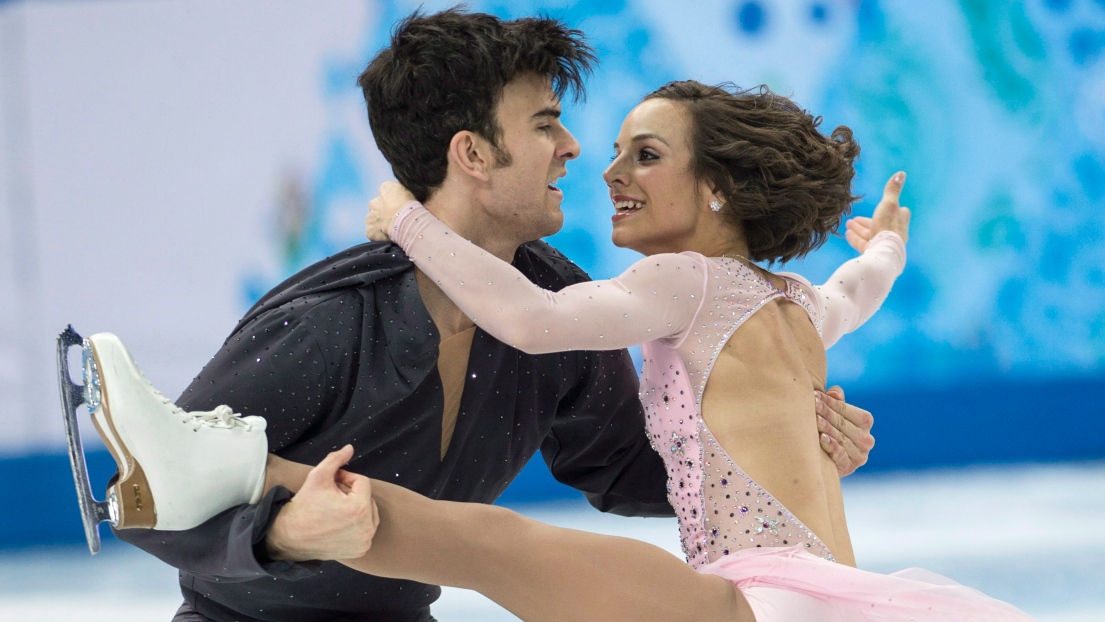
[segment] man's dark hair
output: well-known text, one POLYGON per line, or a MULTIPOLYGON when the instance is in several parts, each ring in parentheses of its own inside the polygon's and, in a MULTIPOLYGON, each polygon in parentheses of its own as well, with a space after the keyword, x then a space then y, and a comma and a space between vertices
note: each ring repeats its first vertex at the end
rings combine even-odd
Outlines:
POLYGON ((582 32, 552 18, 525 18, 506 22, 492 15, 466 12, 457 7, 427 16, 417 11, 397 24, 392 34, 390 46, 378 53, 358 79, 366 101, 370 125, 379 148, 392 167, 397 180, 424 202, 446 179, 448 144, 457 132, 469 130, 492 142, 497 165, 509 165, 509 155, 501 145, 501 128, 495 119, 495 109, 505 86, 521 74, 531 73, 547 77, 558 99, 570 93, 578 100, 584 96, 583 80, 597 60, 582 32))
POLYGON ((851 183, 855 173, 853 165, 861 150, 848 127, 840 125, 827 137, 818 130, 822 117, 814 117, 789 99, 770 91, 766 86, 741 91, 732 85, 708 86, 695 81, 670 82, 644 98, 677 101, 687 111, 691 127, 692 172, 697 179, 706 183, 725 200, 721 213, 726 220, 742 228, 746 236, 751 259, 785 262, 817 249, 836 231, 858 197, 851 194, 851 183))

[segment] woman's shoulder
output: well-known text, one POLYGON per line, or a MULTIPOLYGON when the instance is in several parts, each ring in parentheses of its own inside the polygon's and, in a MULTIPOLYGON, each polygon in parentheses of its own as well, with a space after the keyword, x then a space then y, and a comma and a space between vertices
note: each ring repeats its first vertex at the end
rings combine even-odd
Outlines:
POLYGON ((679 253, 660 253, 644 257, 630 266, 630 270, 642 270, 665 272, 673 270, 705 271, 709 264, 708 258, 701 254, 693 251, 684 251, 679 253))
POLYGON ((824 307, 820 290, 805 277, 797 273, 791 272, 779 272, 775 275, 786 280, 788 284, 788 292, 794 295, 794 300, 806 308, 810 314, 811 318, 820 331, 821 321, 824 315, 824 307))
POLYGON ((804 288, 813 289, 814 285, 805 277, 795 272, 783 271, 781 272, 773 273, 777 276, 787 280, 789 282, 793 282, 804 288))

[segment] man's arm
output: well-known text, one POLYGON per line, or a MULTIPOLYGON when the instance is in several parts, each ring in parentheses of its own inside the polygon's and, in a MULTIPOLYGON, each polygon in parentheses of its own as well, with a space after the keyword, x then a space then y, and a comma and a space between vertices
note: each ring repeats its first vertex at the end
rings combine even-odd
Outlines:
MULTIPOLYGON (((277 451, 293 443, 321 419, 329 405, 324 390, 335 383, 330 382, 324 352, 303 322, 280 309, 275 309, 264 314, 230 337, 176 402, 186 410, 207 410, 224 403, 243 415, 260 415, 266 419, 270 451, 277 451)), ((114 531, 120 539, 139 547, 178 569, 197 575, 218 577, 222 580, 248 580, 274 574, 293 575, 301 571, 290 563, 270 560, 266 555, 264 540, 280 510, 292 495, 285 489, 279 486, 269 491, 259 504, 231 508, 193 529, 182 531, 131 529, 114 531)))
MULTIPOLYGON (((667 472, 660 456, 648 443, 633 369, 624 352, 605 352, 599 368, 609 370, 610 384, 606 391, 593 391, 583 388, 565 400, 556 425, 542 447, 542 453, 550 469, 558 480, 582 491, 593 506, 602 511, 627 516, 672 516, 673 512, 666 498, 667 472), (589 405, 597 407, 598 411, 588 410, 589 405), (624 366, 619 360, 624 356, 627 362, 624 366)), ((845 402, 843 388, 835 386, 817 396, 817 423, 823 451, 832 458, 841 477, 849 475, 866 463, 875 440, 871 433, 874 419, 870 412, 845 402)))
POLYGON ((561 401, 553 428, 541 447, 542 455, 556 479, 583 492, 590 503, 599 510, 627 516, 674 516, 674 512, 667 500, 667 473, 661 458, 648 443, 642 407, 637 395, 638 387, 635 370, 627 351, 581 352, 576 355, 580 368, 576 385, 561 401))

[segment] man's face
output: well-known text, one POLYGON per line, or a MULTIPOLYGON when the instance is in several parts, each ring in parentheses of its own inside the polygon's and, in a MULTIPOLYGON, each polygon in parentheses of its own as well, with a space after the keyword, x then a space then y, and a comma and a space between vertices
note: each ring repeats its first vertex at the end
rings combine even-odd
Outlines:
POLYGON ((578 157, 580 148, 578 142, 560 122, 560 103, 545 77, 526 73, 506 85, 496 111, 496 119, 502 131, 501 145, 509 158, 509 163, 494 167, 490 172, 490 195, 487 207, 524 240, 531 240, 557 233, 563 224, 562 191, 554 185, 566 172, 566 161, 578 157))

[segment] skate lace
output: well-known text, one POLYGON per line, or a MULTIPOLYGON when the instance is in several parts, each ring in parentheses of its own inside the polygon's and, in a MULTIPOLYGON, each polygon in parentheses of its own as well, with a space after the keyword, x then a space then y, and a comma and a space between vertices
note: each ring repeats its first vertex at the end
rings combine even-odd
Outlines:
POLYGON ((213 411, 188 413, 191 417, 193 423, 196 427, 203 426, 218 428, 229 428, 242 427, 249 429, 251 426, 243 420, 239 414, 233 412, 229 406, 223 405, 219 405, 213 411))
POLYGON ((139 370, 140 374, 153 394, 165 404, 170 407, 173 413, 181 417, 184 423, 191 423, 195 431, 202 427, 222 428, 226 429, 239 428, 252 429, 251 425, 245 421, 227 405, 220 405, 211 411, 188 412, 179 407, 176 403, 160 392, 139 370))

